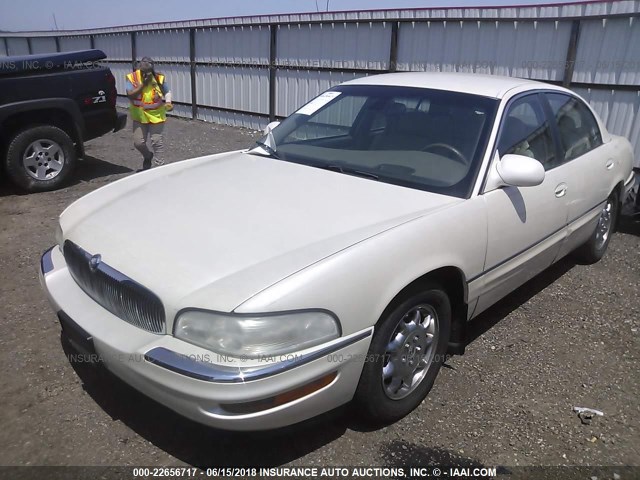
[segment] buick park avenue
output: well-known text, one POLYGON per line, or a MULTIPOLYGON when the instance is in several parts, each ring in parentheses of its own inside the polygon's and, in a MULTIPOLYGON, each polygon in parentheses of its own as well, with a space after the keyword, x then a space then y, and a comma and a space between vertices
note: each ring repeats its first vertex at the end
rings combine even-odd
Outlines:
POLYGON ((612 135, 585 101, 565 88, 516 78, 444 73, 400 73, 365 77, 331 88, 276 125, 270 123, 263 138, 248 149, 187 160, 129 176, 86 195, 61 213, 56 245, 42 255, 40 279, 70 343, 80 352, 96 354, 111 372, 146 395, 190 419, 219 428, 237 430, 271 429, 301 421, 354 401, 360 413, 378 422, 392 422, 410 413, 430 391, 447 353, 463 353, 468 321, 567 254, 577 255, 583 262, 597 262, 607 251, 621 202, 632 183, 632 149, 627 139, 612 135))

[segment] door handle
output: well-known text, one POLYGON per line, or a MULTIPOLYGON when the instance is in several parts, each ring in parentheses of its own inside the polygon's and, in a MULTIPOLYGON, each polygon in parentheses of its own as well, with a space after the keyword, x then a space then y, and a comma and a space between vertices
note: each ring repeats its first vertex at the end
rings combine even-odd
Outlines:
POLYGON ((611 170, 615 165, 615 163, 613 159, 608 159, 606 164, 606 168, 607 170, 611 170))
POLYGON ((566 193, 567 189, 567 185, 563 183, 560 183, 555 189, 555 195, 558 199, 559 198, 563 197, 566 193))

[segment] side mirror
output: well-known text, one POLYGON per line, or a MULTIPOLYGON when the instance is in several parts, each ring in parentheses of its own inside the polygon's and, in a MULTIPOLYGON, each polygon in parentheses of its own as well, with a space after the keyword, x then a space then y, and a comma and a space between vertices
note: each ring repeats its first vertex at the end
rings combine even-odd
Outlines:
POLYGON ((275 121, 270 123, 265 127, 265 128, 263 132, 264 135, 266 135, 280 124, 280 122, 279 121, 275 121))
POLYGON ((537 160, 524 155, 510 154, 506 154, 501 158, 496 167, 498 174, 505 185, 519 187, 523 187, 540 185, 544 181, 545 175, 545 171, 543 165, 537 160))

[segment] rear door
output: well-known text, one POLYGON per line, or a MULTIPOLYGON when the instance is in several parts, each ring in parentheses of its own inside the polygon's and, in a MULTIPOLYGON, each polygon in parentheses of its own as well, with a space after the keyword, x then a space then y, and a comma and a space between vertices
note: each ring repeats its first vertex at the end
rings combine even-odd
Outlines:
POLYGON ((565 255, 586 241, 595 228, 601 206, 610 193, 612 178, 620 166, 616 164, 611 145, 603 144, 600 130, 594 117, 587 105, 579 98, 560 92, 546 92, 544 95, 548 103, 560 144, 560 151, 557 163, 559 168, 563 170, 566 176, 567 191, 568 221, 567 239, 559 255, 565 255))
POLYGON ((517 154, 534 158, 542 163, 546 170, 543 184, 530 187, 501 187, 484 193, 488 218, 488 243, 485 267, 478 305, 474 314, 482 311, 550 265, 555 259, 564 240, 568 211, 566 195, 567 175, 562 169, 554 168, 559 153, 540 93, 523 95, 511 100, 504 113, 498 137, 497 155, 517 154))

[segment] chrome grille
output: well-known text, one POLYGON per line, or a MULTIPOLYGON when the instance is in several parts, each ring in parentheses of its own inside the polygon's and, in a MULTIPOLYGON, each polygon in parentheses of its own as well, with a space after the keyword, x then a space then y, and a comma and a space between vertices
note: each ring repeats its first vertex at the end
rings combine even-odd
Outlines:
POLYGON ((93 256, 68 239, 64 244, 64 256, 71 275, 82 290, 103 307, 126 322, 151 332, 158 333, 163 333, 165 329, 165 315, 163 306, 159 298, 149 290, 101 261, 98 255, 93 256))

